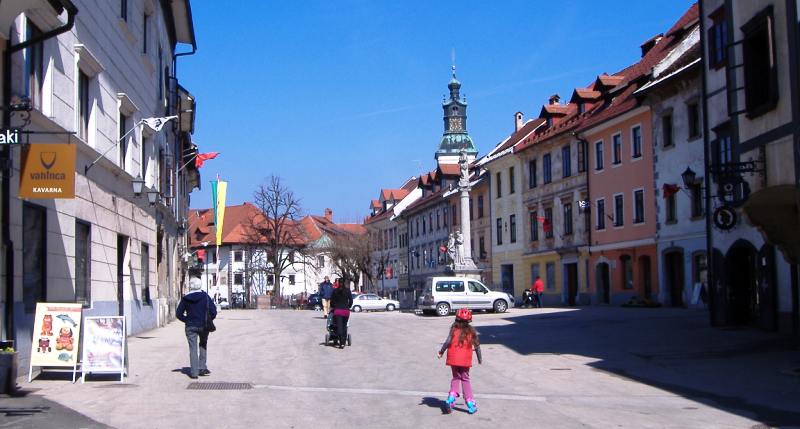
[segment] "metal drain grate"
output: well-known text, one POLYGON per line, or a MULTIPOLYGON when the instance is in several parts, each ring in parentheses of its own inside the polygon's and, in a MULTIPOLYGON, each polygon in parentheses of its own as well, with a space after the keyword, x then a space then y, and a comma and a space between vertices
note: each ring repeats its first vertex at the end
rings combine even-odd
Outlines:
POLYGON ((187 390, 248 390, 253 388, 252 383, 222 382, 194 382, 187 385, 187 390))

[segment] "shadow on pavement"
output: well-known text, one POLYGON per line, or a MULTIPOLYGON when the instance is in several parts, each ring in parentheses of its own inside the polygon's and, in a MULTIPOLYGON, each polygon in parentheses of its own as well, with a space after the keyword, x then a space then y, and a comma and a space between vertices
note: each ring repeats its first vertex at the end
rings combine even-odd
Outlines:
POLYGON ((432 397, 423 397, 419 405, 425 405, 432 408, 438 408, 442 414, 449 414, 449 408, 444 400, 432 397))
POLYGON ((499 326, 476 326, 482 344, 502 345, 522 355, 576 355, 599 359, 587 365, 597 370, 655 387, 721 410, 757 420, 769 426, 797 425, 800 420, 800 378, 787 375, 787 369, 800 364, 800 356, 791 338, 751 328, 728 330, 708 326, 708 312, 679 309, 631 309, 590 307, 567 312, 510 314, 502 319, 512 323, 499 326))
POLYGON ((32 394, 27 388, 17 392, 13 396, 7 395, 0 395, 0 402, 2 406, 0 410, 0 426, 5 427, 46 429, 65 428, 81 428, 104 429, 109 427, 91 419, 86 416, 36 394, 32 394))

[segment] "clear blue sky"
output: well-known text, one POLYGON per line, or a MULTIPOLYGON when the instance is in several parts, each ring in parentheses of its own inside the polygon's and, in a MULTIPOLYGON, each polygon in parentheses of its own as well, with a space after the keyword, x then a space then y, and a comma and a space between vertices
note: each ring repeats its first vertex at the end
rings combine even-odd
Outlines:
POLYGON ((468 128, 481 156, 513 131, 513 114, 521 110, 527 119, 536 116, 549 95, 556 93, 567 99, 575 87, 588 85, 598 73, 618 71, 640 58, 639 45, 657 33, 665 32, 692 3, 678 0, 634 2, 630 1, 387 1, 368 0, 306 1, 237 1, 234 5, 194 0, 192 5, 198 48, 196 55, 178 59, 178 80, 198 98, 195 138, 202 152, 219 151, 222 155, 202 168, 203 187, 191 194, 192 208, 211 207, 210 180, 218 174, 229 183, 228 204, 238 204, 252 199, 253 190, 271 174, 279 175, 301 199, 304 213, 321 214, 327 206, 333 209, 335 222, 357 222, 367 214, 370 200, 378 197, 380 188, 399 187, 407 178, 436 167, 433 156, 443 132, 441 101, 450 77, 451 51, 455 48, 457 74, 468 102, 468 128))

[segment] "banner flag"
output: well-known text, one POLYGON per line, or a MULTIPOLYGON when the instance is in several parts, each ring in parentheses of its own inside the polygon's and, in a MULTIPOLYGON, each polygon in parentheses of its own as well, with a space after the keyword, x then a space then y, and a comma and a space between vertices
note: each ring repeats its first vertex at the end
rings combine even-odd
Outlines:
POLYGON ((216 209, 216 216, 215 220, 216 232, 216 246, 220 246, 222 241, 223 226, 225 211, 225 205, 227 186, 227 182, 218 180, 217 186, 216 209))
POLYGON ((219 152, 210 152, 208 153, 197 153, 196 157, 195 158, 195 165, 198 169, 202 167, 205 161, 216 158, 219 154, 219 152))
POLYGON ((166 123, 173 119, 177 119, 179 116, 170 116, 166 117, 161 117, 145 118, 141 121, 156 132, 160 131, 166 123))

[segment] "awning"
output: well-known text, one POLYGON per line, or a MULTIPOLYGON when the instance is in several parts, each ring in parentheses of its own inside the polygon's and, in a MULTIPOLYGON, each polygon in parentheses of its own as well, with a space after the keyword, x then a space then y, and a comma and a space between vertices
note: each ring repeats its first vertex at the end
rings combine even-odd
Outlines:
POLYGON ((790 263, 800 263, 800 189, 793 185, 778 185, 762 189, 750 195, 743 209, 751 224, 759 229, 767 242, 776 246, 784 255, 790 263))

